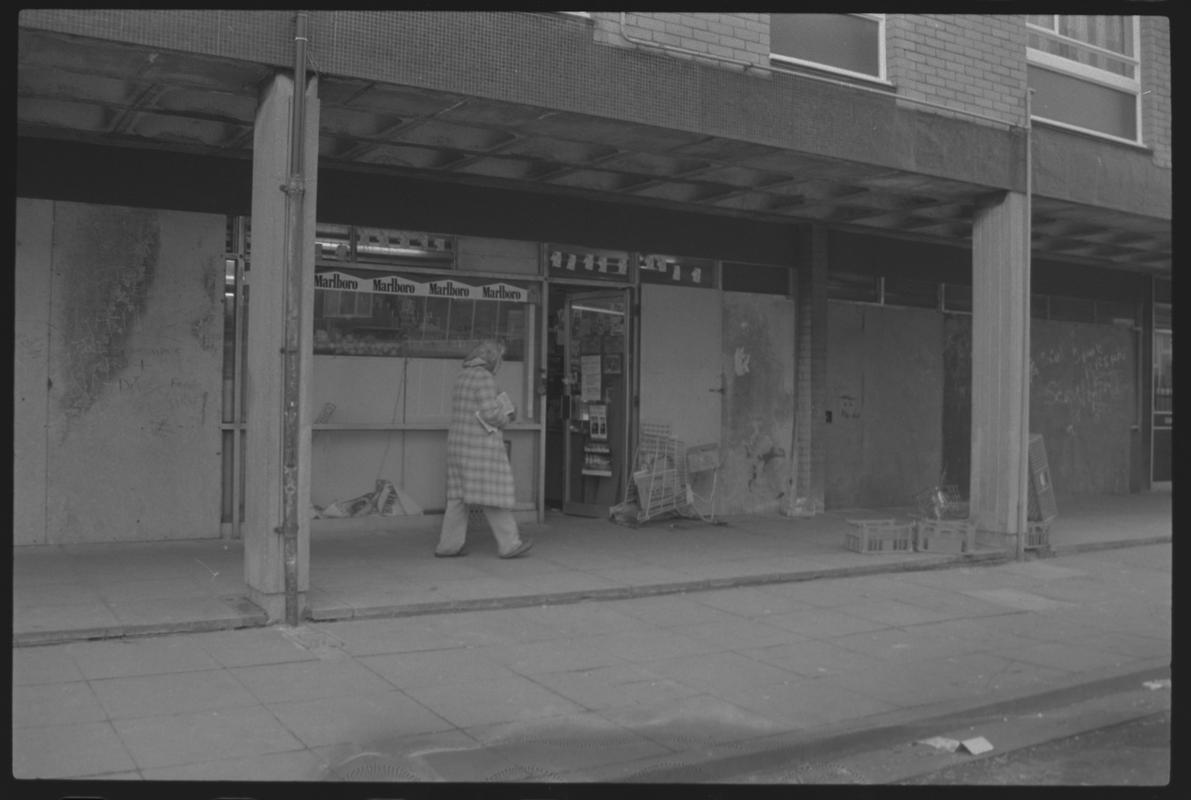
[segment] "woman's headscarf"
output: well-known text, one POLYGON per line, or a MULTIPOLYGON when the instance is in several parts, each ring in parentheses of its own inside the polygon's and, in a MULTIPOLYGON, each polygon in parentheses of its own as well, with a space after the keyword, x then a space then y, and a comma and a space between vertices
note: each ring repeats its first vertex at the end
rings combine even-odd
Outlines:
POLYGON ((483 366, 490 372, 495 372, 503 359, 504 346, 499 342, 492 340, 483 340, 472 349, 464 360, 463 367, 483 366))

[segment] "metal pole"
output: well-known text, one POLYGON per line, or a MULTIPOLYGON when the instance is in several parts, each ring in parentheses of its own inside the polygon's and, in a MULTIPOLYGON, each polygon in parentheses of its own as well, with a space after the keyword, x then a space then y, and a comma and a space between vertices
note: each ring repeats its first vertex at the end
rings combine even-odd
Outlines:
POLYGON ((307 13, 298 12, 295 23, 294 77, 290 139, 290 168, 287 183, 281 187, 286 196, 285 306, 285 335, 283 351, 283 415, 282 524, 278 531, 283 537, 285 612, 286 624, 292 627, 298 624, 298 562, 297 552, 299 521, 298 507, 300 415, 301 315, 304 259, 302 246, 305 190, 303 165, 304 157, 306 29, 307 13))
POLYGON ((1030 360, 1030 332, 1032 315, 1031 274, 1032 239, 1032 147, 1031 96, 1033 89, 1027 88, 1025 99, 1025 179, 1026 185, 1024 209, 1024 251, 1023 278, 1024 288, 1023 351, 1021 413, 1021 475, 1019 489, 1018 529, 1016 547, 1016 557, 1019 561, 1024 559, 1026 538, 1028 531, 1028 515, 1030 475, 1029 456, 1030 360))

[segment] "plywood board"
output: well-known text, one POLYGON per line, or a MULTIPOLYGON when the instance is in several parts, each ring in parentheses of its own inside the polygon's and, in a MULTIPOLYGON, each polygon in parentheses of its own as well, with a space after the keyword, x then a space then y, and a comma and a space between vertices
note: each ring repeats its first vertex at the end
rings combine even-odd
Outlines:
POLYGON ((879 307, 834 302, 828 304, 827 407, 832 422, 824 426, 827 456, 826 501, 828 508, 911 505, 916 492, 938 483, 941 469, 943 370, 942 314, 926 309, 879 307))
POLYGON ((47 528, 50 542, 94 542, 217 537, 220 533, 222 358, 223 324, 221 308, 226 220, 223 216, 61 203, 55 205, 52 289, 50 371, 47 528))
POLYGON ((722 371, 724 375, 722 464, 720 476, 720 513, 775 513, 788 502, 793 472, 791 454, 794 419, 794 346, 795 314, 793 301, 787 297, 751 293, 723 292, 722 371))
POLYGON ((53 203, 48 201, 17 199, 17 212, 14 287, 13 496, 13 545, 46 544, 47 450, 47 394, 52 245, 53 203))
POLYGON ((699 288, 644 284, 641 288, 640 404, 639 419, 644 422, 669 423, 674 436, 691 445, 720 442, 722 373, 721 364, 721 301, 719 292, 699 288))

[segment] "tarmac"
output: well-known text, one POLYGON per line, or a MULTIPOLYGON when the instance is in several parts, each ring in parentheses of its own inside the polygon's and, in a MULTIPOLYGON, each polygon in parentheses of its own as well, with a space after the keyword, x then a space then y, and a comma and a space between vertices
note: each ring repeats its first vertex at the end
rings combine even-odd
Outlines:
MULTIPOLYGON (((745 770, 785 784, 828 773, 781 762, 830 740, 852 752, 850 781, 881 780, 856 766, 878 730, 898 740, 937 724, 939 736, 985 710, 1084 686, 1133 687, 1169 675, 1171 647, 1171 494, 1061 498, 1047 548, 1018 561, 1013 550, 986 541, 969 554, 861 554, 842 546, 849 519, 897 516, 898 509, 857 509, 801 518, 728 519, 722 526, 677 519, 628 528, 605 521, 555 517, 525 530, 537 543, 529 558, 499 561, 487 532, 474 532, 465 559, 433 559, 434 527, 323 536, 311 543, 309 618, 296 628, 268 623, 244 598, 241 549, 231 541, 56 546, 14 549, 13 773, 17 778, 118 780, 560 782, 710 781, 745 770)), ((914 747, 900 767, 957 758, 914 747)), ((1142 693, 1148 711, 1170 693, 1142 693)))

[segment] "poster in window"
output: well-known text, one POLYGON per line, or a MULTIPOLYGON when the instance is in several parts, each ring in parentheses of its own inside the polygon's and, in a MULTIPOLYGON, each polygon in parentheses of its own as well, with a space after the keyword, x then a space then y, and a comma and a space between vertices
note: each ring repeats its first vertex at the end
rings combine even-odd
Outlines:
POLYGON ((581 402, 599 402, 601 398, 601 365, 602 357, 598 355, 582 355, 581 360, 581 402))
POLYGON ((622 371, 621 356, 619 353, 612 353, 604 356, 604 373, 608 375, 620 375, 622 371))

